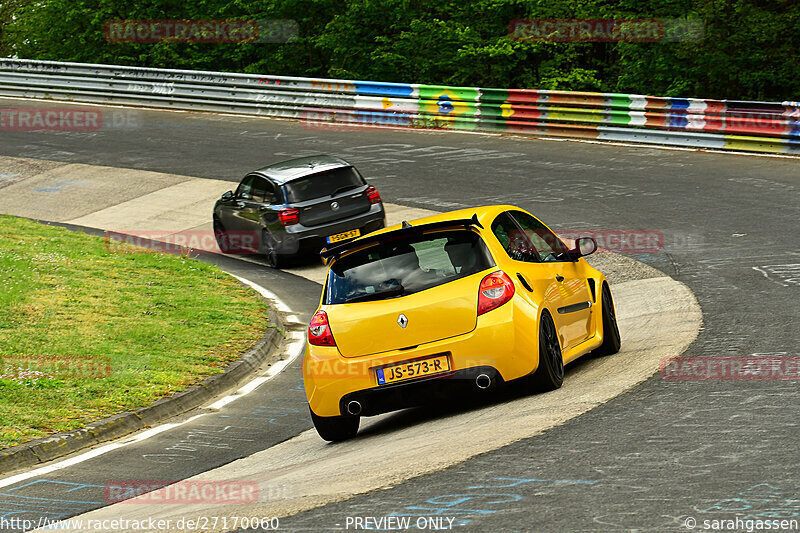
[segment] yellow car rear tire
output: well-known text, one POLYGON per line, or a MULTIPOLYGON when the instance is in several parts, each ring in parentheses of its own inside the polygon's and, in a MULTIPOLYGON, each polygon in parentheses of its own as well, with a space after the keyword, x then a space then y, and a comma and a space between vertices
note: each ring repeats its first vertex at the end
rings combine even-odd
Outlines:
POLYGON ((317 415, 310 409, 309 409, 314 426, 320 437, 326 441, 335 442, 343 441, 352 438, 357 434, 360 422, 360 417, 356 416, 345 416, 323 417, 317 415))
POLYGON ((601 293, 601 304, 603 343, 591 353, 592 355, 599 356, 603 356, 612 355, 620 351, 621 344, 621 340, 615 313, 612 296, 608 285, 604 283, 601 293))
POLYGON ((553 320, 548 311, 543 311, 539 326, 539 365, 532 377, 532 385, 537 392, 545 392, 561 388, 564 377, 564 368, 561 347, 553 320))

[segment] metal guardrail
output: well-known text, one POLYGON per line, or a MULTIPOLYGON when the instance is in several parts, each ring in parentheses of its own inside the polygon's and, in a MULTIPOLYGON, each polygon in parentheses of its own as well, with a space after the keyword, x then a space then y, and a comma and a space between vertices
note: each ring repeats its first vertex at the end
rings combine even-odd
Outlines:
POLYGON ((478 88, 293 77, 148 68, 2 58, 0 62, 0 96, 216 112, 299 119, 314 123, 339 123, 353 125, 448 128, 464 130, 496 131, 701 148, 727 149, 800 155, 800 102, 759 102, 659 97, 629 94, 478 88))

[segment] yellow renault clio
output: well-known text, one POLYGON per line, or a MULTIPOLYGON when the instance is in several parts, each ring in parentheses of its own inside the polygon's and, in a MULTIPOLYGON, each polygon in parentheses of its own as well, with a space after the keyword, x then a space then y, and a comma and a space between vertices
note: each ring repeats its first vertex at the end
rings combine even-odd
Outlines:
POLYGON ((579 238, 571 249, 531 213, 512 206, 490 206, 436 215, 390 227, 321 251, 329 266, 319 309, 308 326, 308 342, 303 362, 304 383, 313 422, 323 440, 340 441, 353 437, 358 431, 360 416, 370 416, 416 405, 433 397, 446 399, 453 386, 489 389, 502 382, 528 376, 534 390, 545 391, 561 387, 565 364, 589 352, 605 355, 620 351, 620 339, 611 292, 605 277, 582 258, 598 248, 593 238, 579 238))

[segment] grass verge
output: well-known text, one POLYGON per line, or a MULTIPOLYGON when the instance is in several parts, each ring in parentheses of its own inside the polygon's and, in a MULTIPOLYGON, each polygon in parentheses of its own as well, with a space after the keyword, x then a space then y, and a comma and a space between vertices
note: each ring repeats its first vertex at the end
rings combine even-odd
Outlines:
POLYGON ((0 216, 0 449, 60 431, 71 430, 113 414, 146 406, 222 370, 261 337, 268 324, 267 305, 248 289, 216 267, 181 256, 158 253, 120 243, 108 246, 104 239, 9 216, 0 216))

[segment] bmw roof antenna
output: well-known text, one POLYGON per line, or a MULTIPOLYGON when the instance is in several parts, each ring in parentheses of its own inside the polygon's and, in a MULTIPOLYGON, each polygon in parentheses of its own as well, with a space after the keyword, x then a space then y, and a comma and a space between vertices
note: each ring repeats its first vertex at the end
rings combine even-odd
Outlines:
POLYGON ((472 225, 476 226, 482 229, 484 229, 484 228, 478 219, 477 214, 473 214, 473 215, 470 221, 471 225, 472 225))
POLYGON ((402 220, 402 228, 408 228, 412 227, 410 223, 404 220, 403 222, 402 220))

